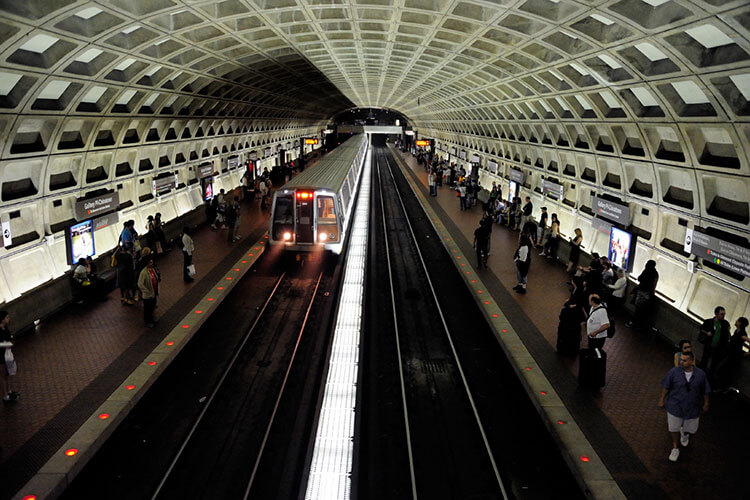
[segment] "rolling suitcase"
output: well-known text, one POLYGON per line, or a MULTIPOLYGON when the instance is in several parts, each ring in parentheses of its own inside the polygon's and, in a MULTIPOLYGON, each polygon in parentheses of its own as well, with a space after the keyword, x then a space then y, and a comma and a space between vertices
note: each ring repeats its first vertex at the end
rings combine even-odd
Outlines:
POLYGON ((581 349, 579 357, 579 367, 578 382, 581 387, 596 389, 605 386, 606 368, 606 361, 607 357, 606 352, 598 348, 593 349, 581 349))

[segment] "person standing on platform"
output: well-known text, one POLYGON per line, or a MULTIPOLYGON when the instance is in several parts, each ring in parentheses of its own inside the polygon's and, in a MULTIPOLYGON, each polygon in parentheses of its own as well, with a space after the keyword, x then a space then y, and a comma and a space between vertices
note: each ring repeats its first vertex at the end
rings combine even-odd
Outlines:
POLYGON ((610 321, 607 310, 598 294, 590 294, 589 299, 590 311, 587 319, 586 326, 588 341, 588 345, 589 349, 597 348, 602 349, 605 343, 607 336, 607 331, 610 326, 610 321))
POLYGON ((536 248, 543 248, 544 243, 546 240, 545 236, 546 236, 548 229, 548 216, 547 207, 542 207, 541 212, 539 224, 539 232, 537 240, 535 240, 537 243, 536 248))
POLYGON ((476 251, 477 259, 477 268, 481 269, 482 267, 487 268, 487 259, 489 252, 489 244, 491 233, 491 227, 481 222, 480 224, 474 232, 474 247, 476 251))
POLYGON ((744 345, 750 346, 750 339, 747 332, 748 320, 746 317, 740 317, 735 323, 735 331, 730 339, 726 350, 726 354, 720 364, 717 364, 716 374, 719 384, 719 388, 726 390, 730 388, 736 374, 742 363, 743 358, 750 358, 750 352, 743 352, 744 345))
POLYGON ((8 312, 4 310, 0 312, 0 352, 3 356, 2 360, 3 366, 2 370, 3 376, 3 402, 10 402, 17 401, 20 397, 20 393, 12 390, 11 381, 11 377, 16 375, 17 366, 14 356, 11 362, 8 352, 11 352, 12 342, 12 338, 8 326, 10 317, 8 312))
POLYGON ((522 233, 519 240, 519 246, 515 252, 514 257, 514 262, 516 267, 518 284, 512 289, 517 293, 524 294, 526 293, 526 289, 531 260, 531 252, 530 248, 531 242, 529 235, 526 233, 522 233))
POLYGON ((435 175, 432 169, 430 169, 427 177, 429 189, 430 196, 437 196, 435 175))
POLYGON ((706 320, 701 325, 698 339, 704 346, 703 353, 698 367, 706 371, 709 377, 712 377, 717 367, 724 358, 726 346, 728 345, 731 331, 729 322, 725 320, 726 313, 725 308, 721 306, 717 306, 714 311, 714 317, 706 320))
POLYGON ((239 240, 240 210, 239 198, 235 196, 232 204, 228 205, 227 211, 228 225, 228 238, 229 244, 239 240))
POLYGON ((164 223, 161 218, 163 214, 156 212, 154 219, 154 229, 157 240, 156 247, 156 253, 160 254, 167 250, 169 245, 168 245, 164 231, 164 223))
POLYGON ((627 322, 626 326, 638 329, 650 330, 653 321, 652 312, 656 290, 659 278, 659 274, 656 268, 656 261, 650 260, 645 263, 644 269, 638 277, 638 284, 635 289, 633 300, 635 307, 635 313, 632 320, 627 322))
POLYGON ((568 263, 566 271, 569 273, 575 273, 578 263, 580 255, 580 248, 582 241, 582 232, 580 228, 577 228, 574 230, 575 234, 575 238, 571 237, 570 240, 571 246, 568 263))
POLYGON ((549 231, 546 240, 543 245, 543 254, 548 258, 555 258, 557 253, 557 247, 559 240, 559 220, 556 213, 551 214, 551 221, 549 231))
POLYGON ((154 312, 156 305, 156 299, 158 295, 158 278, 155 270, 153 266, 153 256, 148 255, 146 265, 141 271, 138 280, 138 286, 143 300, 144 316, 144 323, 149 328, 153 328, 156 322, 154 318, 154 312))
POLYGON ((666 408, 667 414, 668 429, 672 438, 672 449, 669 456, 670 462, 676 462, 680 454, 679 444, 686 448, 689 443, 690 435, 697 432, 701 410, 706 413, 709 408, 709 394, 711 390, 706 374, 703 370, 694 366, 694 353, 685 351, 681 356, 681 366, 672 368, 664 377, 661 382, 662 389, 658 404, 659 408, 666 408))
POLYGON ((183 233, 181 238, 182 244, 182 251, 184 259, 183 272, 183 278, 185 282, 190 282, 194 281, 194 276, 189 272, 189 268, 192 264, 192 258, 194 250, 194 243, 189 234, 191 230, 187 226, 183 228, 183 233))
POLYGON ((459 197, 460 209, 461 211, 465 210, 466 188, 463 182, 459 182, 458 187, 455 189, 458 193, 459 197))
POLYGON ((122 250, 122 247, 118 247, 115 251, 116 269, 116 282, 117 286, 120 290, 121 296, 121 303, 125 305, 133 305, 133 291, 135 278, 134 275, 134 263, 132 255, 129 252, 122 250))
MULTIPOLYGON (((521 219, 519 226, 522 231, 526 223, 530 220, 532 213, 533 209, 533 205, 531 201, 529 196, 525 196, 525 203, 522 208, 522 212, 521 219)), ((533 239, 536 240, 536 236, 534 233, 533 239)))

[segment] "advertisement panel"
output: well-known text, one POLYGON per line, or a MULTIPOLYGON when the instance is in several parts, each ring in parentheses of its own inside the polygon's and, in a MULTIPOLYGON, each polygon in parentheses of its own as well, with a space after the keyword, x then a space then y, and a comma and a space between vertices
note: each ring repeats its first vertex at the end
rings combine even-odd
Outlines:
POLYGON ((70 251, 69 255, 71 264, 77 263, 79 259, 89 257, 94 255, 95 251, 93 231, 93 220, 88 220, 74 225, 69 228, 69 245, 70 251))
POLYGON ((634 260, 633 255, 635 250, 636 236, 613 226, 610 231, 608 256, 611 263, 620 268, 630 271, 632 270, 632 264, 634 260))

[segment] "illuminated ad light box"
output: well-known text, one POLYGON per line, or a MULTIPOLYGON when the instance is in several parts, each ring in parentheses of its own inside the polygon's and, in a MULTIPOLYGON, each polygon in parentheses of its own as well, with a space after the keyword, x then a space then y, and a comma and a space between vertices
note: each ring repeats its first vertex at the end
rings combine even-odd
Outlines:
POLYGON ((610 231, 608 253, 609 260, 612 264, 629 272, 632 271, 632 265, 634 261, 634 256, 637 237, 629 232, 620 229, 613 226, 610 231))
POLYGON ((75 264, 82 258, 86 258, 95 255, 94 232, 93 220, 88 220, 71 226, 68 231, 68 237, 66 240, 68 251, 69 264, 75 264))
POLYGON ((416 146, 421 147, 429 147, 430 145, 430 140, 417 140, 416 142, 416 146))
POLYGON ((304 140, 304 144, 307 145, 318 145, 319 143, 319 139, 317 138, 305 138, 304 140))
POLYGON ((518 185, 516 181, 510 180, 509 181, 509 186, 508 195, 507 199, 509 203, 512 203, 514 198, 515 198, 518 190, 518 185))

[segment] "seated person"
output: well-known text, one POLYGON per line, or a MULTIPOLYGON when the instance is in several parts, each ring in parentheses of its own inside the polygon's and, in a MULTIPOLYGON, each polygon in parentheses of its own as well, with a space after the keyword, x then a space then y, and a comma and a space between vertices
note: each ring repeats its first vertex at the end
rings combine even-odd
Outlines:
POLYGON ((101 281, 96 274, 95 268, 91 269, 90 258, 79 258, 73 273, 73 296, 77 303, 81 304, 85 301, 102 300, 106 300, 106 294, 102 292, 101 281))

